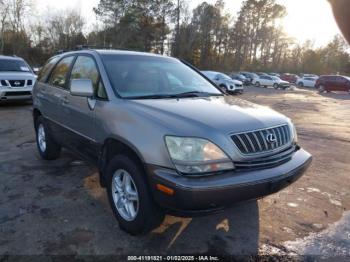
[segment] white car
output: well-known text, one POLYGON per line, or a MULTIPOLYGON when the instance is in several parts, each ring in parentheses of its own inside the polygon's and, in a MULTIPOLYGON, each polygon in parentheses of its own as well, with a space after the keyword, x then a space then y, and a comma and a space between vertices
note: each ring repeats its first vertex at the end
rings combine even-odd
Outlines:
POLYGON ((297 81, 298 86, 301 87, 315 87, 316 83, 316 82, 318 78, 314 77, 302 77, 304 78, 299 78, 297 81))
POLYGON ((30 100, 32 97, 32 92, 36 79, 36 77, 33 72, 30 68, 28 64, 21 58, 17 57, 4 56, 0 56, 0 101, 15 100, 30 100))
POLYGON ((211 71, 202 71, 202 75, 203 74, 221 88, 225 91, 229 93, 243 93, 244 90, 243 83, 240 81, 232 79, 229 76, 219 72, 211 71))
POLYGON ((290 83, 286 81, 280 79, 280 78, 273 76, 262 75, 258 77, 260 78, 254 78, 253 80, 253 84, 257 87, 263 86, 266 87, 271 86, 275 88, 275 89, 282 88, 280 89, 285 89, 290 87, 290 83))

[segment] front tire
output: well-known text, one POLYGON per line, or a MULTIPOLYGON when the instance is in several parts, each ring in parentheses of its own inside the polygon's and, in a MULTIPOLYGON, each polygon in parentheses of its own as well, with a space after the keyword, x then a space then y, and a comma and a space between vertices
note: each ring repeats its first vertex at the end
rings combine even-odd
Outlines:
POLYGON ((255 84, 256 87, 260 87, 260 82, 257 81, 255 84))
POLYGON ((273 84, 274 89, 278 89, 279 87, 280 86, 276 83, 273 84))
POLYGON ((109 202, 121 229, 132 235, 138 235, 147 233, 160 225, 164 218, 164 214, 154 202, 148 187, 144 172, 135 160, 127 156, 121 155, 116 155, 110 162, 107 169, 107 190, 109 202))
POLYGON ((55 141, 50 133, 49 129, 43 117, 39 116, 36 120, 35 122, 36 140, 38 150, 41 157, 46 160, 54 160, 58 158, 59 158, 61 151, 61 146, 55 141))
POLYGON ((303 82, 299 82, 298 85, 300 87, 304 87, 304 86, 303 82))
POLYGON ((227 86, 223 85, 220 85, 221 90, 226 93, 228 93, 228 89, 227 86))

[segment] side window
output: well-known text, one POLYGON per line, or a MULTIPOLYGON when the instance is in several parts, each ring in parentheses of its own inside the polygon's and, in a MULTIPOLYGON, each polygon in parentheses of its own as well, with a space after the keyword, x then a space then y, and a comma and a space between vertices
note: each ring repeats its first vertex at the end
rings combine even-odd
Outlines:
POLYGON ((59 57, 55 57, 51 59, 46 63, 46 64, 40 71, 38 75, 38 81, 41 82, 45 82, 47 77, 51 71, 52 69, 59 59, 59 57))
POLYGON ((272 78, 270 77, 265 77, 269 80, 272 80, 272 78))
POLYGON ((72 69, 70 80, 77 79, 89 79, 92 81, 96 96, 103 99, 107 98, 106 92, 102 82, 100 78, 99 72, 93 58, 86 56, 78 56, 78 57, 72 69))
POLYGON ((338 76, 337 79, 338 82, 341 83, 346 83, 346 79, 342 77, 338 76))
POLYGON ((70 66, 74 58, 74 56, 70 56, 61 60, 56 66, 51 75, 49 82, 52 85, 57 86, 62 88, 66 88, 66 80, 68 72, 69 72, 70 66))

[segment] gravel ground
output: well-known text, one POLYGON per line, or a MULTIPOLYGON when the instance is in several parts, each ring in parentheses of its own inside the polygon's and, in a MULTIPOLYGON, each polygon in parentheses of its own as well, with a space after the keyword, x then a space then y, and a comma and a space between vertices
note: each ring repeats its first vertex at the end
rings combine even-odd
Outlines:
POLYGON ((157 229, 148 235, 140 237, 132 237, 120 230, 108 205, 105 192, 99 185, 96 169, 79 160, 68 152, 64 152, 59 160, 47 162, 40 159, 36 149, 31 114, 31 106, 27 104, 0 104, 0 262, 2 255, 77 255, 99 254, 97 255, 186 254, 254 255, 259 254, 350 256, 350 124, 350 95, 338 93, 324 94, 320 95, 313 90, 295 89, 286 91, 252 87, 248 87, 242 97, 250 101, 269 106, 291 118, 297 126, 300 144, 314 156, 313 164, 303 177, 285 190, 260 200, 240 204, 222 213, 205 217, 191 219, 167 216, 165 222, 157 229))

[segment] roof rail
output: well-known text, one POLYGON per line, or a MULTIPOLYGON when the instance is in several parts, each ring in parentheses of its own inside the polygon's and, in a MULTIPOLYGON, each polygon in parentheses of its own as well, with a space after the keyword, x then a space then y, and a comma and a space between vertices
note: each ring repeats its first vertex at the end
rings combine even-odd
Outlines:
POLYGON ((112 49, 113 47, 112 45, 108 46, 104 46, 90 45, 77 45, 74 50, 78 50, 91 49, 112 49))
POLYGON ((76 46, 70 50, 64 50, 66 49, 58 50, 56 53, 56 55, 59 55, 67 52, 74 51, 88 50, 95 49, 102 49, 109 50, 114 49, 128 51, 142 51, 140 50, 132 49, 128 48, 118 47, 113 47, 112 45, 108 46, 104 46, 90 45, 78 45, 76 46))

